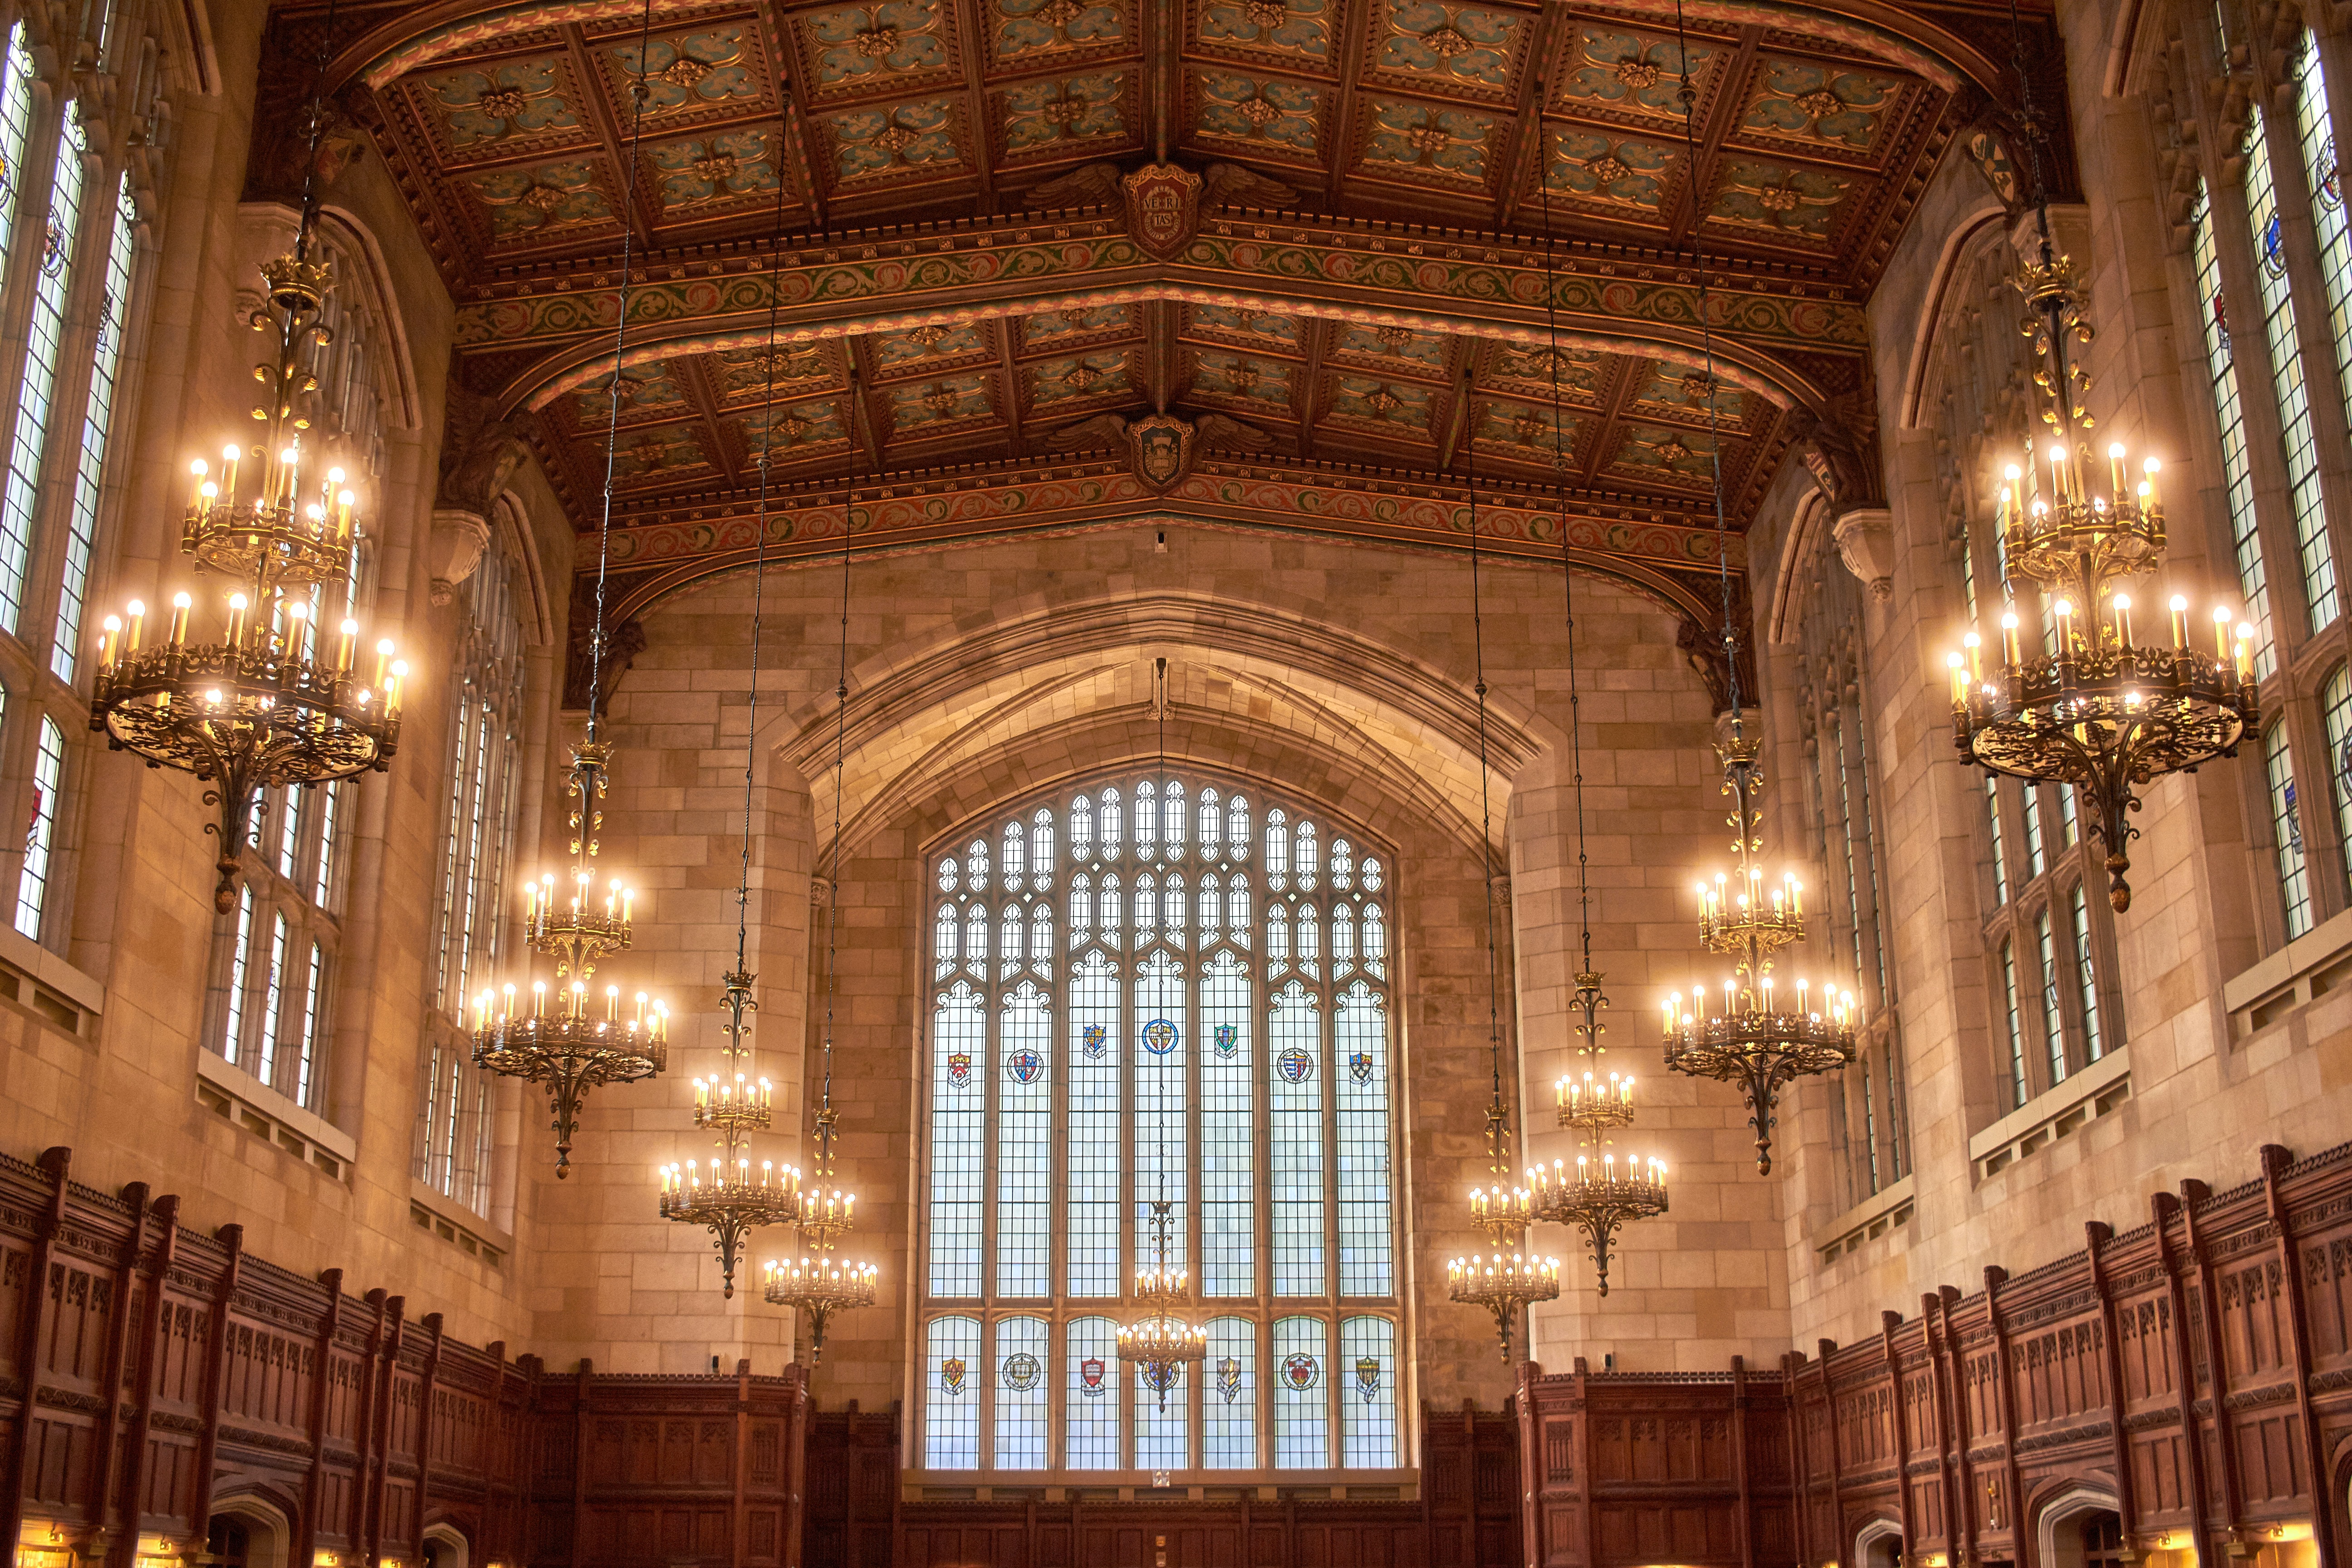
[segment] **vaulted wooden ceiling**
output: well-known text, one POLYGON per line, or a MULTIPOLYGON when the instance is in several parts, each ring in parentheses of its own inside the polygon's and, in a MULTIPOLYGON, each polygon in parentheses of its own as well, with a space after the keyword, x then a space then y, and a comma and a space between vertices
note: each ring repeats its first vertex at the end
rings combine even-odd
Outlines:
MULTIPOLYGON (((2006 84, 2007 9, 1859 1, 1836 18, 1790 0, 1710 0, 1677 42, 1671 0, 1577 6, 1500 0, 932 0, 647 5, 642 0, 447 0, 341 12, 330 83, 390 164, 459 305, 460 380, 534 424, 534 445, 583 527, 602 514, 622 247, 633 258, 618 438, 608 454, 621 521, 640 527, 743 516, 765 447, 777 486, 803 489, 849 470, 911 486, 999 483, 1117 447, 1121 421, 1160 410, 1194 421, 1206 465, 1249 465, 1300 486, 1489 484, 1563 493, 1555 513, 1661 539, 1710 522, 1717 462, 1736 524, 1752 510, 1792 437, 1867 405, 1865 301, 1938 157, 2006 84), (1163 162, 1200 176, 1196 240, 1172 256, 1139 245, 1121 176, 1163 162)), ((321 13, 289 6, 273 33, 289 88, 319 45, 321 13)), ((2032 25, 2042 70, 2061 69, 2045 14, 2032 25)))

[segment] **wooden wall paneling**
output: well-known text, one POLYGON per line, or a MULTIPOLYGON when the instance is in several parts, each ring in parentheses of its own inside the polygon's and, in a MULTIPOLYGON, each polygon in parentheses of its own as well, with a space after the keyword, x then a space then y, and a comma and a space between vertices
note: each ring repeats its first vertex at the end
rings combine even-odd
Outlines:
POLYGON ((152 1205, 148 1184, 135 1182, 123 1188, 122 1200, 130 1211, 130 1226, 121 1245, 112 1284, 113 1304, 99 1387, 100 1403, 94 1436, 97 1474, 90 1493, 92 1504, 90 1523, 109 1556, 120 1530, 112 1514, 124 1467, 126 1408, 121 1393, 129 1375, 130 1341, 134 1321, 143 1321, 146 1312, 141 1297, 142 1266, 152 1223, 152 1205))
POLYGON ((2191 1541, 2200 1567, 2208 1563, 2211 1554, 2211 1488, 2208 1462, 2209 1452, 2196 1403, 2201 1382, 2190 1323, 2187 1276, 2193 1266, 2180 1258, 2171 1233, 2181 1210, 2180 1200, 2168 1193, 2157 1193, 2151 1198, 2154 1230, 2161 1258, 2172 1321, 2178 1420, 2189 1478, 2191 1541))
POLYGON ((1992 1330, 1996 1394, 2000 1418, 2003 1516, 2009 1527, 2014 1558, 2020 1568, 2036 1568, 2034 1537, 2020 1521, 2018 1513, 2025 1496, 2018 1448, 2021 1417, 2016 1374, 2018 1357, 2005 1314, 2001 1289, 2009 1282, 2008 1271, 1997 1266, 1988 1266, 1983 1272, 1988 1319, 1992 1330))
POLYGON ((1844 1563, 1849 1556, 1848 1535, 1851 1528, 1846 1512, 1843 1442, 1830 1367, 1832 1359, 1838 1348, 1833 1341, 1824 1338, 1817 1341, 1822 1418, 1831 1452, 1831 1484, 1832 1530, 1822 1561, 1844 1563))
POLYGON ((1882 1312, 1882 1345, 1891 1401, 1894 1476, 1906 1554, 1916 1552, 1921 1539, 1915 1519, 1909 1462, 1912 1451, 1904 1395, 1904 1375, 1896 1335, 1904 1323, 1900 1313, 1890 1310, 1882 1312))
POLYGON ((154 1233, 152 1256, 145 1260, 139 1305, 136 1345, 132 1351, 131 1411, 123 1432, 121 1474, 109 1500, 113 1531, 107 1541, 107 1568, 130 1568, 140 1533, 147 1527, 146 1493, 152 1459, 151 1449, 155 1392, 171 1304, 167 1287, 177 1251, 179 1198, 173 1194, 157 1199, 150 1211, 154 1233))
POLYGON ((19 1541, 25 1511, 26 1488, 35 1438, 41 1346, 53 1297, 48 1283, 57 1266, 59 1235, 66 1222, 71 1150, 55 1146, 44 1152, 37 1164, 52 1186, 36 1216, 21 1289, 15 1369, 19 1390, 5 1468, 0 1474, 0 1541, 19 1541))
POLYGON ((2276 1263, 2287 1316, 2287 1363, 2293 1376, 2304 1474, 2308 1477, 2315 1541, 2335 1543, 2338 1490, 2330 1473, 2321 1431, 2322 1421, 2313 1389, 2314 1372, 2309 1317, 2304 1285, 2304 1274, 2293 1213, 2284 1190, 2284 1177, 2293 1160, 2286 1148, 2270 1143, 2260 1150, 2265 1219, 2274 1232, 2276 1263))
POLYGON ((1736 1354, 1731 1361, 1732 1394, 1729 1426, 1730 1459, 1738 1490, 1734 1531, 1740 1568, 1757 1568, 1756 1525, 1747 1436, 1748 1392, 1744 1358, 1736 1354))
POLYGON ((415 1404, 413 1448, 415 1466, 414 1485, 406 1518, 404 1542, 415 1549, 421 1566, 425 1522, 431 1499, 432 1449, 438 1397, 438 1382, 444 1334, 444 1316, 436 1311, 425 1314, 420 1321, 428 1337, 415 1404))
POLYGON ((1927 1396, 1925 1403, 1926 1424, 1933 1441, 1937 1521, 1937 1537, 1942 1541, 1948 1555, 1957 1555, 1960 1549, 1959 1525, 1955 1516, 1956 1491, 1952 1468, 1954 1447, 1946 1376, 1952 1348, 1943 1318, 1944 1300, 1939 1293, 1923 1293, 1920 1299, 1920 1330, 1927 1396))
POLYGON ((2235 1432, 2228 1400, 2228 1365, 2223 1341, 2222 1313, 2215 1286, 2214 1271, 2199 1216, 2200 1206, 2210 1198, 2210 1189, 2205 1183, 2192 1179, 2182 1182, 2179 1215, 2184 1226, 2188 1258, 2196 1280, 2195 1312, 2205 1363, 2212 1447, 2220 1474, 2227 1543, 2241 1543, 2244 1520, 2243 1493, 2235 1432))
POLYGON ((2140 1519, 2142 1510, 2137 1498, 2130 1434, 2130 1422, 2116 1308, 2103 1251, 2113 1238, 2112 1229, 2100 1221, 2086 1222, 2084 1255, 2088 1262, 2104 1343, 2103 1370, 2107 1387, 2107 1406, 2111 1433, 2110 1449, 2120 1518, 2128 1521, 2140 1519))
POLYGON ((213 1499, 217 1478, 220 1426, 226 1374, 232 1306, 244 1260, 242 1226, 231 1223, 218 1227, 214 1235, 224 1253, 208 1310, 204 1368, 204 1395, 194 1470, 194 1498, 190 1512, 191 1537, 202 1541, 209 1531, 213 1499))

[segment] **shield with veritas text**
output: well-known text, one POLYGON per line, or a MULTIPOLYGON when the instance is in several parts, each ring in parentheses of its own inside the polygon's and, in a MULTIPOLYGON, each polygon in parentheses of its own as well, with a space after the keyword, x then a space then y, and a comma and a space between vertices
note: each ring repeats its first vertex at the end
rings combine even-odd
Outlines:
POLYGON ((1188 244, 1195 231, 1202 183, 1200 177, 1173 164, 1153 163, 1125 175, 1123 182, 1130 236, 1141 248, 1157 258, 1169 259, 1188 244))

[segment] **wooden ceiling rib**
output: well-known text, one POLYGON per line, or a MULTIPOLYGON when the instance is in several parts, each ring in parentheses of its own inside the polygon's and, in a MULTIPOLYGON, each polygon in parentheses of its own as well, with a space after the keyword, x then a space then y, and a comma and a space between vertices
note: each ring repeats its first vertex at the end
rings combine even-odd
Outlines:
MULTIPOLYGON (((461 303, 519 274, 604 288, 625 234, 648 263, 771 240, 808 247, 872 225, 967 225, 1049 205, 1116 203, 1116 175, 1166 152, 1232 197, 1306 216, 1560 242, 1638 257, 1708 256, 1864 299, 1951 131, 1952 74, 1894 64, 1858 33, 1832 41, 1759 3, 1675 33, 1630 8, 1485 0, 744 0, 661 7, 638 59, 640 8, 594 0, 431 8, 404 35, 392 5, 368 10, 345 95, 392 164, 461 303), (1685 67, 1696 97, 1687 134, 1679 89, 1685 67)), ((1228 447, 1312 463, 1479 473, 1703 510, 1717 470, 1742 516, 1788 444, 1785 409, 1642 348, 1550 350, 1441 332, 1164 299, 1133 300, 761 348, 683 353, 625 370, 613 472, 635 515, 670 494, 699 503, 755 488, 763 447, 788 479, 841 472, 855 432, 889 472, 1103 449, 1104 416, 1217 416, 1228 447)), ((604 479, 610 373, 546 405, 538 443, 560 489, 584 519, 604 479)), ((498 343, 475 350, 478 389, 504 383, 520 351, 498 343)), ((1852 383, 1860 353, 1842 345, 1807 367, 1852 383)))

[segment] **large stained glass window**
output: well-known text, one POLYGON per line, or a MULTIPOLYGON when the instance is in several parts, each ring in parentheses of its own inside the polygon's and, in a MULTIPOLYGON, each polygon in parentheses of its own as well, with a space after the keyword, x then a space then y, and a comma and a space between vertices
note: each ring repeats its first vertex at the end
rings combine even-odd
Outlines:
POLYGON ((1132 1472, 1393 1469, 1403 1463, 1399 1399, 1402 1368, 1394 1210, 1393 860, 1358 834, 1261 789, 1176 773, 1094 781, 1004 812, 943 846, 930 868, 927 1212, 921 1285, 926 1341, 923 1464, 933 1470, 1132 1472), (1118 1327, 1139 1316, 1130 1280, 1152 1258, 1152 1210, 1163 1194, 1170 1206, 1170 1262, 1192 1271, 1210 1352, 1161 1403, 1117 1356, 1118 1327))

